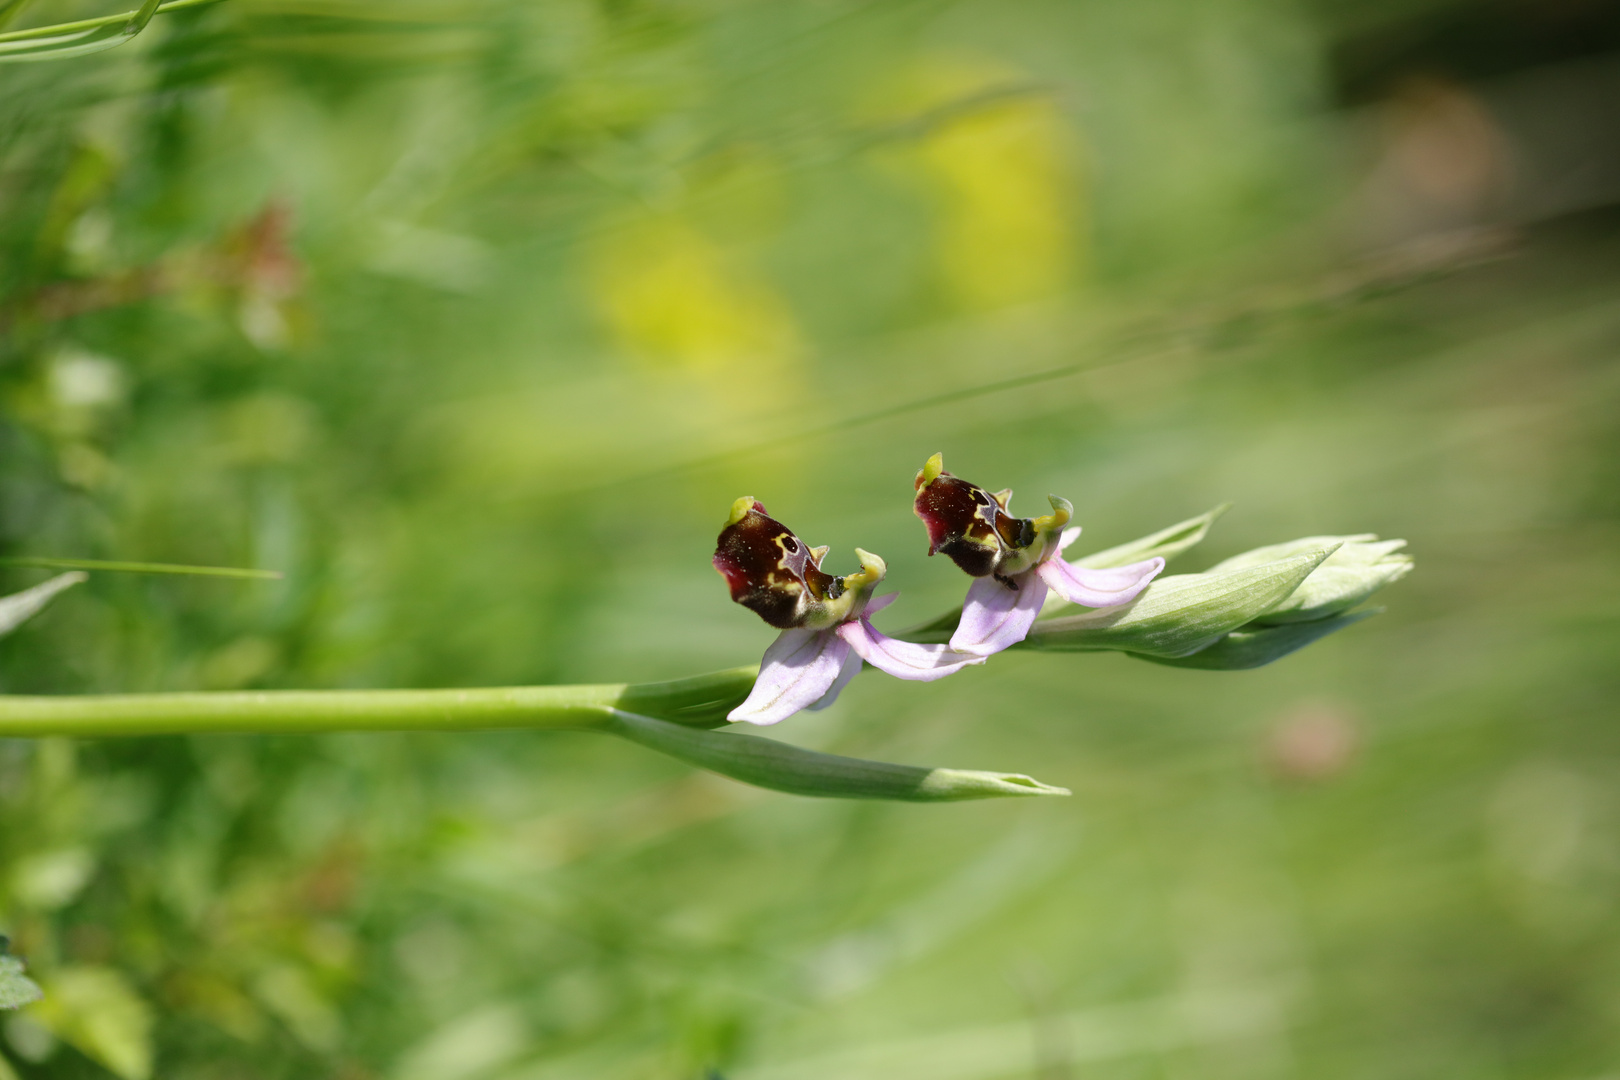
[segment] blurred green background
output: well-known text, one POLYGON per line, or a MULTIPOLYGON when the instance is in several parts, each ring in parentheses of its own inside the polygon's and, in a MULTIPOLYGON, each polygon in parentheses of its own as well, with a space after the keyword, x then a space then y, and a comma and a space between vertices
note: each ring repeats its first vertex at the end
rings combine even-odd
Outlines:
MULTIPOLYGON (((909 516, 910 477, 929 453, 1030 510, 1066 494, 1097 549, 1234 501, 1187 569, 1292 536, 1370 531, 1409 539, 1419 571, 1380 597, 1390 611, 1262 671, 1205 674, 1104 656, 1011 654, 936 685, 863 677, 826 713, 799 715, 771 735, 881 760, 1032 772, 1074 798, 939 806, 837 803, 761 793, 594 735, 530 734, 0 741, 0 925, 49 997, 0 1023, 0 1077, 686 1080, 1620 1077, 1620 565, 1620 18, 1607 3, 1005 0, 230 0, 160 17, 128 47, 68 61, 0 66, 0 553, 277 567, 280 584, 98 575, 0 645, 0 690, 13 693, 638 681, 754 662, 774 632, 729 601, 707 560, 731 499, 753 493, 846 573, 856 544, 884 555, 904 599, 879 621, 893 631, 958 602, 966 583, 909 516), (1022 389, 974 389, 1051 370, 1022 389)), ((106 12, 106 5, 34 0, 11 28, 106 12)), ((0 593, 37 583, 44 571, 1 570, 0 593)))

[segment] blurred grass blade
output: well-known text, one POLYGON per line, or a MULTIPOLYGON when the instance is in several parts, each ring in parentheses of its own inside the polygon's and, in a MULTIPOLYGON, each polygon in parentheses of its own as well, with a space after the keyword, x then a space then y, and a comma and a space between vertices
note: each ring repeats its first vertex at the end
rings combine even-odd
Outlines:
POLYGON ((8 567, 97 571, 202 576, 263 580, 279 580, 284 576, 278 571, 256 569, 175 564, 20 556, 0 558, 0 567, 8 567))
POLYGON ((81 572, 73 572, 60 575, 23 592, 0 598, 0 636, 7 634, 44 609, 58 594, 75 585, 87 580, 87 575, 81 572))
POLYGON ((1047 651, 1119 650, 1159 657, 1181 657, 1202 650, 1282 602, 1332 553, 1324 550, 1227 572, 1172 576, 1154 581, 1132 604, 1037 621, 1022 646, 1047 651))
MULTIPOLYGON (((155 0, 144 0, 138 9, 120 14, 0 34, 0 63, 63 59, 107 50, 128 42, 141 32, 156 14, 218 1, 214 0, 171 0, 167 4, 155 0)), ((0 11, 0 22, 6 14, 0 11)))
POLYGON ((1075 565, 1092 569, 1105 569, 1123 566, 1155 557, 1163 557, 1167 562, 1201 542, 1206 536, 1213 522, 1231 508, 1231 503, 1223 503, 1207 512, 1133 541, 1071 560, 1075 565))
POLYGON ((629 740, 685 762, 755 786, 805 796, 932 802, 1007 797, 1070 794, 1066 789, 1049 786, 1024 775, 897 765, 825 754, 760 737, 719 732, 700 731, 617 710, 606 728, 629 740))
POLYGON ((0 0, 0 29, 2 29, 19 15, 30 0, 0 0))
POLYGON ((1314 621, 1294 623, 1274 627, 1252 626, 1233 631, 1205 649, 1185 657, 1163 657, 1134 653, 1137 658, 1171 666, 1208 670, 1245 670, 1264 666, 1354 623, 1381 612, 1381 607, 1314 621))

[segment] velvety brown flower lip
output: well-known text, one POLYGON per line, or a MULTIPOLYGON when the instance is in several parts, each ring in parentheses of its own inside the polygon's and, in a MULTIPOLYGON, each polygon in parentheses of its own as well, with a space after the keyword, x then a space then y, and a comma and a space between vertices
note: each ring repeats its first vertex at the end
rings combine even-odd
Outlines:
POLYGON ((763 504, 750 498, 742 514, 736 513, 720 534, 713 563, 728 583, 732 599, 756 612, 769 624, 782 630, 802 625, 813 601, 835 600, 845 591, 842 579, 823 572, 818 565, 826 549, 811 549, 782 523, 769 516, 763 504))
POLYGON ((1014 516, 1006 509, 1010 492, 992 493, 978 485, 941 470, 931 477, 927 467, 917 477, 914 511, 926 526, 930 543, 929 554, 943 553, 972 577, 994 576, 1009 552, 1026 549, 1035 541, 1036 531, 1033 520, 1014 516))

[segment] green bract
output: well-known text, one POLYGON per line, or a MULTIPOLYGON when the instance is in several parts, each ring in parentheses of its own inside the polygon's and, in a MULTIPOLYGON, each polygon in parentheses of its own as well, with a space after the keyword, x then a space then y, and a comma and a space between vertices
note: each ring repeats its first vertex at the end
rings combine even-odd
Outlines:
POLYGON ((1167 562, 1201 542, 1206 536, 1213 522, 1230 508, 1230 504, 1222 504, 1204 513, 1133 541, 1071 560, 1075 565, 1096 569, 1114 568, 1154 557, 1163 557, 1167 562))
POLYGON ((1213 644, 1191 655, 1173 658, 1159 657, 1137 653, 1140 658, 1167 665, 1205 670, 1243 670, 1264 666, 1345 627, 1378 613, 1380 609, 1372 609, 1310 622, 1291 623, 1277 626, 1252 625, 1229 633, 1213 644))

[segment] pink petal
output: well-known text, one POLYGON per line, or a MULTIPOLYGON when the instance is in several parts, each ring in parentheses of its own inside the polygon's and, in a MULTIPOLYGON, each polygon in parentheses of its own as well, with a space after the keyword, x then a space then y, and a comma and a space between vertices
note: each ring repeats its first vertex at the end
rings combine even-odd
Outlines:
POLYGON ((864 610, 865 615, 870 616, 881 611, 898 599, 899 593, 893 592, 880 597, 872 598, 867 604, 864 610))
POLYGON ((842 623, 834 631, 868 663, 896 677, 916 681, 933 681, 953 673, 970 664, 983 664, 984 657, 956 653, 943 644, 917 644, 888 637, 875 629, 864 616, 858 620, 842 623))
POLYGON ((764 725, 774 724, 822 700, 837 684, 851 647, 830 630, 813 631, 795 628, 783 631, 763 655, 759 674, 747 700, 728 715, 729 720, 764 725))
POLYGON ((950 640, 949 647, 958 652, 987 657, 1023 640, 1040 611, 1049 587, 1036 573, 1026 573, 1018 580, 1018 588, 1012 589, 992 577, 976 579, 969 588, 958 627, 950 640))
POLYGON ((1075 566, 1059 558, 1053 558, 1041 564, 1036 571, 1051 589, 1069 602, 1095 608, 1116 606, 1132 601, 1165 566, 1164 558, 1156 557, 1145 561, 1111 569, 1088 569, 1075 566))
POLYGON ((847 648, 847 643, 839 642, 846 645, 846 655, 836 679, 823 697, 805 708, 809 711, 818 711, 826 708, 833 704, 841 692, 856 675, 861 671, 863 662, 859 654, 847 648))
POLYGON ((1060 554, 1076 540, 1078 539, 1083 529, 1079 526, 1071 526, 1063 530, 1058 541, 1055 554, 1060 554))

